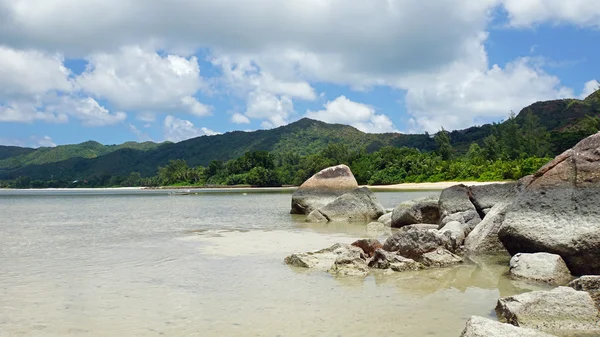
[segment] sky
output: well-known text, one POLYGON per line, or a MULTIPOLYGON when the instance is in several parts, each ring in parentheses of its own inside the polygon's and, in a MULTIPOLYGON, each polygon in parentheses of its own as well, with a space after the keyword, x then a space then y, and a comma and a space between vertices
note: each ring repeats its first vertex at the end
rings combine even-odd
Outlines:
POLYGON ((505 119, 509 115, 536 101, 564 98, 583 98, 597 88, 600 77, 600 6, 593 0, 127 0, 0 0, 0 144, 32 147, 53 146, 95 140, 107 145, 132 141, 177 141, 236 130, 270 129, 307 117, 327 122, 349 124, 367 133, 395 132, 412 133, 459 129, 505 119))

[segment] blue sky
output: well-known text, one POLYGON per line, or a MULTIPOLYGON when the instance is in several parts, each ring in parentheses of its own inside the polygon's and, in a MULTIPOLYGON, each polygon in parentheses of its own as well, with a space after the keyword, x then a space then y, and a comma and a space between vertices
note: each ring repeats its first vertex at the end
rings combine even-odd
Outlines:
POLYGON ((236 130, 254 130, 281 126, 306 116, 329 122, 350 124, 366 132, 434 132, 443 127, 451 130, 504 119, 512 109, 516 112, 535 101, 571 97, 583 97, 597 87, 596 79, 600 79, 600 7, 593 1, 484 0, 471 2, 448 0, 425 4, 421 1, 347 0, 300 1, 182 0, 175 7, 158 0, 131 0, 125 8, 121 1, 61 0, 24 0, 20 2, 0 0, 0 145, 49 146, 95 140, 108 145, 130 141, 173 141, 236 130))

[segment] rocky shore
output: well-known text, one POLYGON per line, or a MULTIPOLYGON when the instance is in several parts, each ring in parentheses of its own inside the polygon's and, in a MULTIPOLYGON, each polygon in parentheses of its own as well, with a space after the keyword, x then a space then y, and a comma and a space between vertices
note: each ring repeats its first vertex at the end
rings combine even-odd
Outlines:
POLYGON ((291 266, 321 270, 337 277, 365 277, 375 268, 391 273, 437 268, 447 268, 472 261, 483 255, 510 254, 511 260, 505 271, 516 280, 553 286, 553 290, 531 292, 499 299, 495 310, 498 321, 475 316, 468 320, 461 336, 600 336, 600 192, 600 132, 585 139, 550 162, 533 175, 514 182, 472 186, 460 184, 444 189, 439 198, 427 198, 401 203, 392 210, 385 210, 368 188, 358 186, 350 169, 344 165, 328 168, 316 174, 304 183, 292 196, 291 213, 306 215, 306 222, 358 222, 367 224, 365 230, 390 234, 383 242, 373 239, 361 239, 350 244, 340 243, 318 251, 291 254, 284 261, 291 266))

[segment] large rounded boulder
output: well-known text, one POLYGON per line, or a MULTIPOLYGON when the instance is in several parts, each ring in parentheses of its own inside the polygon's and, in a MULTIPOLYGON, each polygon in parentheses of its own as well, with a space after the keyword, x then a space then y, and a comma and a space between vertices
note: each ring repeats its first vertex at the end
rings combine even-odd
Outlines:
POLYGON ((339 222, 368 222, 379 219, 385 212, 384 208, 379 202, 374 194, 367 187, 362 187, 353 190, 338 197, 324 206, 311 212, 306 220, 312 221, 312 219, 326 219, 326 221, 339 222))
POLYGON ((314 175, 303 183, 294 193, 292 197, 291 214, 308 214, 315 210, 325 206, 330 203, 343 194, 358 188, 358 184, 349 167, 345 165, 339 165, 324 169, 314 175))
POLYGON ((574 275, 600 274, 600 132, 583 140, 571 149, 567 150, 536 172, 519 194, 507 213, 498 236, 510 254, 545 252, 556 254, 562 257, 574 275))

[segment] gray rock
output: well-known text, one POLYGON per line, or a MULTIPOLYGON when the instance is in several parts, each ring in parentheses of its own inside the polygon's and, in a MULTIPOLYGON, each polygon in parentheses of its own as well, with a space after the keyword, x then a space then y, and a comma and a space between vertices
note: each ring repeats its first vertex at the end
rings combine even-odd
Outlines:
POLYGON ((437 229, 426 229, 412 228, 405 230, 401 230, 395 233, 384 242, 383 249, 390 252, 396 252, 400 255, 417 260, 420 259, 423 254, 436 250, 441 247, 451 246, 449 239, 446 235, 441 234, 437 229))
POLYGON ((346 260, 359 259, 364 259, 364 254, 361 248, 360 248, 347 244, 338 243, 328 248, 313 252, 301 253, 293 254, 285 258, 285 264, 303 268, 308 268, 326 271, 329 270, 336 261, 339 256, 346 260))
POLYGON ((394 271, 400 272, 410 270, 418 270, 424 268, 421 264, 411 259, 406 258, 395 253, 389 252, 382 249, 377 249, 372 259, 367 265, 372 268, 383 269, 391 269, 394 271))
POLYGON ((388 227, 391 227, 392 218, 392 214, 393 213, 389 212, 380 217, 377 221, 383 224, 388 227))
POLYGON ((323 207, 318 209, 321 214, 330 221, 337 222, 369 222, 377 219, 384 214, 384 210, 374 194, 367 187, 361 187, 353 190, 340 196, 330 203, 323 207))
POLYGON ((600 313, 594 304, 593 300, 587 292, 577 291, 568 287, 559 287, 551 291, 536 291, 499 299, 496 309, 496 313, 500 320, 517 326, 542 330, 549 333, 560 335, 600 335, 600 313))
POLYGON ((568 286, 580 291, 585 291, 589 292, 592 291, 596 292, 600 292, 600 275, 586 275, 576 279, 570 282, 568 286))
POLYGON ((596 275, 586 275, 572 281, 567 285, 576 290, 581 291, 585 291, 589 293, 592 298, 595 302, 598 309, 600 309, 600 276, 596 275))
POLYGON ((292 196, 291 211, 292 214, 308 214, 314 210, 323 207, 345 193, 359 187, 349 167, 345 165, 339 165, 327 168, 317 173, 307 180, 296 190, 292 196))
POLYGON ((463 224, 467 224, 468 231, 472 230, 482 219, 470 199, 470 188, 462 184, 453 186, 442 191, 439 199, 440 219, 439 228, 441 228, 451 221, 457 221, 463 224))
POLYGON ((487 215, 491 208, 498 203, 509 203, 513 201, 516 196, 517 188, 517 183, 513 182, 509 182, 507 183, 499 183, 482 185, 470 186, 470 200, 479 212, 487 215))
POLYGON ((446 224, 443 228, 439 230, 440 234, 444 235, 448 238, 449 242, 449 246, 450 250, 454 252, 458 250, 463 244, 466 236, 467 225, 456 221, 453 221, 446 224))
POLYGON ((535 253, 531 254, 525 253, 518 253, 511 258, 510 263, 510 273, 513 278, 523 279, 547 283, 553 285, 564 285, 569 282, 572 278, 571 274, 562 258, 559 255, 546 253, 535 253))
POLYGON ((431 268, 439 268, 452 266, 463 262, 463 259, 459 256, 458 256, 443 248, 438 248, 440 249, 423 254, 419 261, 425 266, 431 268))
POLYGON ((423 230, 432 229, 436 230, 438 229, 438 225, 430 224, 413 224, 415 225, 410 225, 400 228, 400 231, 414 230, 417 229, 423 230))
POLYGON ((493 206, 484 218, 469 234, 466 238, 464 244, 465 252, 470 255, 478 255, 482 254, 489 255, 494 255, 502 253, 507 253, 503 245, 498 236, 498 232, 502 225, 506 214, 511 204, 510 202, 500 202, 493 206))
POLYGON ((499 322, 485 318, 476 316, 473 316, 467 321, 466 326, 461 335, 461 337, 551 337, 555 336, 537 330, 518 327, 508 324, 499 322))
POLYGON ((313 210, 313 211, 309 213, 305 221, 307 222, 320 223, 328 222, 329 220, 318 210, 313 210))
POLYGON ((558 156, 535 173, 531 180, 518 196, 507 214, 503 225, 499 232, 499 237, 508 251, 513 255, 517 253, 525 253, 546 252, 560 255, 574 275, 600 274, 600 211, 600 150, 600 132, 583 140, 571 149, 558 156))
POLYGON ((353 254, 339 255, 332 266, 328 271, 331 274, 337 276, 349 276, 364 277, 369 274, 369 270, 365 259, 361 257, 358 257, 353 254))
POLYGON ((440 217, 440 213, 437 198, 425 198, 406 202, 400 204, 393 210, 392 214, 391 227, 398 228, 408 225, 423 223, 430 224, 438 224, 440 217))

